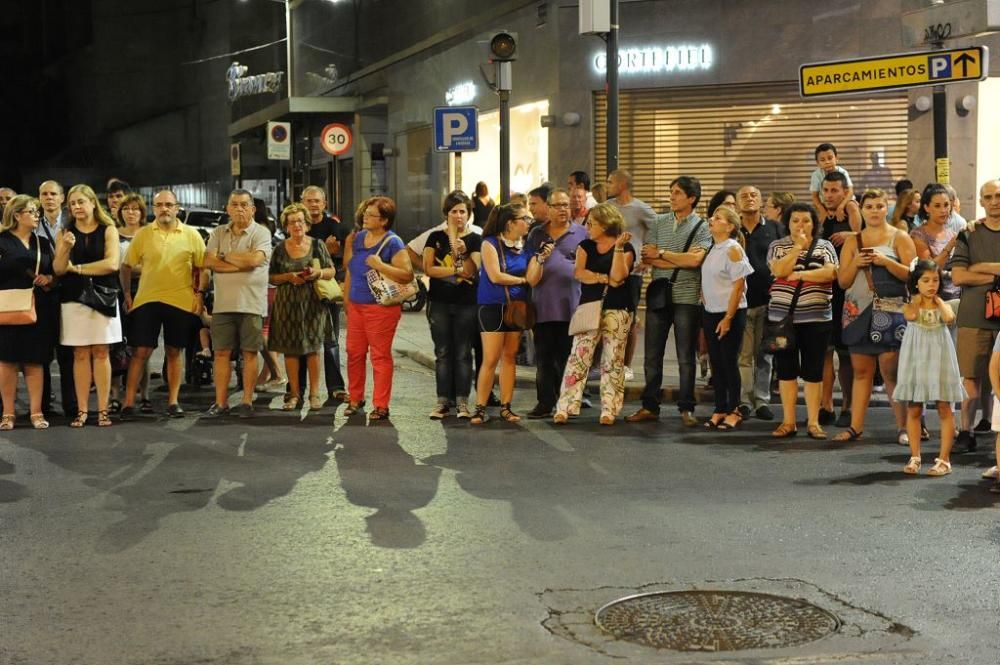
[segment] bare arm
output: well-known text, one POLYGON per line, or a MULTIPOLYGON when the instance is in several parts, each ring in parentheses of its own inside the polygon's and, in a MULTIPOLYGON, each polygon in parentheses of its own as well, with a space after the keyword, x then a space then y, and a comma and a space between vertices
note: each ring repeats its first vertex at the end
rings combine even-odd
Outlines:
POLYGON ((267 258, 265 253, 260 250, 254 250, 249 252, 234 252, 225 254, 224 263, 235 267, 237 271, 251 271, 262 265, 267 258))
POLYGON ((458 266, 437 266, 434 261, 435 249, 429 246, 424 249, 422 260, 422 264, 424 268, 423 272, 430 277, 434 278, 441 279, 460 274, 458 266))
POLYGON ((660 254, 661 258, 676 267, 683 268, 700 268, 701 265, 706 255, 706 251, 700 247, 695 247, 686 252, 680 253, 663 250, 660 254))
POLYGON ((495 284, 505 286, 516 286, 529 283, 526 278, 510 275, 501 271, 498 255, 495 248, 492 243, 484 242, 481 253, 483 265, 490 280, 495 284))
POLYGON ((102 276, 118 272, 120 260, 120 246, 117 229, 110 225, 105 228, 105 251, 104 258, 98 261, 75 265, 70 262, 67 271, 89 276, 102 276))
MULTIPOLYGON (((995 278, 993 274, 971 270, 972 267, 954 266, 952 269, 952 281, 957 286, 980 286, 992 284, 995 278)), ((978 266, 982 264, 974 264, 978 266)))

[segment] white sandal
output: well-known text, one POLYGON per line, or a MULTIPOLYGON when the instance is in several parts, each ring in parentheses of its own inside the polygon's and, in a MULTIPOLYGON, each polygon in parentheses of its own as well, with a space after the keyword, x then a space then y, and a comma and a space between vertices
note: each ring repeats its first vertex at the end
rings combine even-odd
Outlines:
POLYGON ((920 457, 914 456, 909 459, 908 463, 904 466, 903 471, 905 474, 914 475, 918 474, 921 466, 922 461, 920 457))
POLYGON ((939 458, 935 458, 935 464, 927 471, 926 475, 931 476, 942 476, 950 474, 952 469, 952 466, 950 462, 939 458))

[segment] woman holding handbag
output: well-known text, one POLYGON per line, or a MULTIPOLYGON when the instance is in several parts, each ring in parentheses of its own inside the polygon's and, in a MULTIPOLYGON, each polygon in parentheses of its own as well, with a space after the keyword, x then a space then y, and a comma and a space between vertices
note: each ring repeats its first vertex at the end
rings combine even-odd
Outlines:
POLYGON ((714 381, 715 411, 705 424, 706 428, 722 431, 733 430, 741 424, 742 418, 738 410, 741 393, 741 377, 739 373, 738 358, 746 321, 746 277, 754 272, 743 246, 744 241, 739 215, 731 208, 723 205, 717 208, 709 221, 709 230, 712 237, 712 244, 701 265, 701 285, 703 308, 702 325, 708 348, 714 381))
POLYGON ((557 425, 567 422, 569 415, 579 415, 583 391, 597 346, 601 343, 601 425, 613 425, 623 405, 625 380, 624 367, 625 348, 635 308, 626 280, 631 273, 636 257, 629 233, 623 231, 625 222, 618 208, 613 204, 603 203, 591 208, 586 219, 588 238, 580 243, 576 250, 575 278, 582 284, 579 304, 569 324, 569 331, 573 336, 572 347, 562 381, 562 387, 553 419, 557 425))
POLYGON ((316 410, 322 408, 322 401, 318 393, 320 361, 319 353, 325 340, 332 330, 328 309, 317 295, 313 284, 320 279, 332 279, 334 272, 333 262, 324 243, 307 235, 310 225, 308 211, 303 204, 293 203, 282 211, 279 220, 287 238, 274 247, 269 268, 269 282, 277 287, 271 312, 268 346, 270 351, 284 354, 289 390, 285 397, 282 409, 288 411, 299 409, 302 403, 302 389, 299 370, 301 358, 305 358, 311 392, 309 399, 310 409, 316 410), (318 259, 318 264, 314 269, 313 261, 318 259))
POLYGON ((895 384, 899 350, 906 324, 902 311, 907 296, 906 285, 909 275, 909 263, 917 256, 913 240, 905 233, 887 222, 887 197, 881 189, 869 189, 862 195, 861 210, 865 225, 862 231, 847 239, 842 250, 838 281, 845 292, 842 339, 849 349, 853 371, 851 426, 834 437, 834 441, 854 441, 862 436, 877 362, 881 371, 897 423, 897 443, 908 446, 908 438, 905 428, 905 407, 892 399, 895 384))
POLYGON ((767 336, 785 326, 792 326, 789 346, 773 354, 783 412, 782 422, 772 434, 773 438, 788 438, 797 434, 796 411, 799 377, 803 380, 807 414, 807 427, 810 438, 822 440, 827 437, 819 423, 819 413, 822 394, 822 378, 826 352, 833 329, 832 312, 832 286, 837 273, 838 261, 836 249, 831 242, 818 236, 820 226, 817 213, 810 204, 798 202, 788 206, 783 214, 782 222, 789 231, 789 235, 770 244, 767 262, 775 279, 769 293, 767 336))
POLYGON ((91 383, 97 388, 98 426, 105 427, 112 425, 108 410, 112 371, 109 355, 110 345, 123 341, 119 302, 120 240, 114 221, 100 205, 93 190, 85 184, 72 186, 66 195, 71 216, 66 227, 56 235, 55 274, 61 276, 61 322, 60 343, 74 348, 74 383, 77 396, 78 412, 69 427, 79 428, 84 426, 88 418, 87 407, 91 383))
POLYGON ((531 326, 529 287, 541 279, 541 268, 537 260, 544 261, 552 251, 552 245, 548 244, 535 256, 529 257, 524 240, 531 218, 523 204, 508 204, 494 207, 484 230, 481 251, 481 266, 477 290, 478 318, 484 354, 477 381, 477 403, 470 422, 473 426, 487 422, 486 404, 492 390, 498 365, 500 365, 501 418, 507 422, 518 422, 521 418, 511 410, 516 371, 516 359, 522 331, 531 326))
POLYGON ((42 213, 39 200, 26 195, 12 197, 5 208, 0 226, 0 311, 0 394, 4 408, 0 423, 0 430, 11 430, 14 426, 18 366, 22 367, 29 396, 31 425, 36 429, 46 429, 49 425, 42 411, 43 393, 43 366, 51 361, 53 350, 58 340, 58 297, 50 290, 54 280, 52 267, 54 250, 48 239, 35 234, 42 213), (28 302, 29 309, 23 309, 22 301, 28 302))
POLYGON ((400 292, 414 281, 414 274, 405 243, 391 230, 396 214, 396 205, 391 198, 381 196, 370 198, 363 214, 362 229, 354 234, 352 241, 345 247, 344 264, 347 268, 344 288, 347 319, 347 350, 349 403, 343 414, 351 417, 364 406, 366 372, 369 353, 373 376, 373 409, 369 414, 369 421, 388 420, 393 376, 392 344, 401 315, 401 305, 386 298, 388 291, 400 292))

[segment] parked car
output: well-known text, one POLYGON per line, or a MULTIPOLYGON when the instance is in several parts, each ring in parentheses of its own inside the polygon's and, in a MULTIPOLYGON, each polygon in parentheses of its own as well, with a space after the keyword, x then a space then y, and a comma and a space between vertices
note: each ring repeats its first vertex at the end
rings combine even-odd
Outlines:
POLYGON ((194 207, 187 208, 181 207, 178 213, 178 218, 187 225, 195 227, 206 242, 211 232, 215 227, 229 223, 229 219, 228 215, 225 211, 194 207))

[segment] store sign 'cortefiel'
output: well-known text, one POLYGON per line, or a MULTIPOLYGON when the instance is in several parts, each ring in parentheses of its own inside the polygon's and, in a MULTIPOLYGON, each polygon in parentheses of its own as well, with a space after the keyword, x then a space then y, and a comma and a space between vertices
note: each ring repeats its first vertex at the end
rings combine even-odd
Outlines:
POLYGON ((232 102, 242 97, 260 94, 272 94, 280 91, 284 78, 284 72, 269 72, 257 75, 247 76, 248 67, 234 61, 227 70, 226 78, 228 85, 228 98, 232 102))

